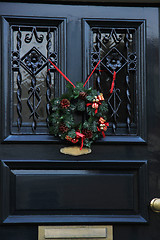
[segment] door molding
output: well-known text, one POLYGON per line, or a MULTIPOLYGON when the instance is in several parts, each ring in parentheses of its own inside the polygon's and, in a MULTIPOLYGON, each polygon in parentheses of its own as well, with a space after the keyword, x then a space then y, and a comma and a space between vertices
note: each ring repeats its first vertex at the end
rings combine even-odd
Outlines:
POLYGON ((1 210, 1 223, 79 223, 106 223, 111 222, 115 223, 119 222, 124 223, 128 222, 133 223, 146 223, 148 220, 147 183, 147 160, 134 161, 134 160, 129 161, 115 160, 111 161, 107 160, 91 161, 60 161, 46 160, 42 161, 10 160, 1 160, 1 193, 2 197, 1 210))

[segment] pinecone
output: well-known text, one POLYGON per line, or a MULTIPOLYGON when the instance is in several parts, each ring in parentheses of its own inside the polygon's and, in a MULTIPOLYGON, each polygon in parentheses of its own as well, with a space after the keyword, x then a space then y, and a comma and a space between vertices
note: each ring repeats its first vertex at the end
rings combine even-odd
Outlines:
POLYGON ((79 98, 83 100, 85 100, 85 99, 87 95, 87 93, 82 91, 79 93, 79 98))
POLYGON ((61 103, 61 107, 66 109, 67 108, 70 106, 70 101, 67 99, 62 99, 60 105, 61 103))
POLYGON ((68 132, 69 128, 63 123, 61 123, 59 127, 60 132, 64 133, 68 132))
POLYGON ((85 138, 92 138, 93 136, 93 135, 92 131, 91 131, 87 129, 83 129, 82 132, 85 136, 85 138))

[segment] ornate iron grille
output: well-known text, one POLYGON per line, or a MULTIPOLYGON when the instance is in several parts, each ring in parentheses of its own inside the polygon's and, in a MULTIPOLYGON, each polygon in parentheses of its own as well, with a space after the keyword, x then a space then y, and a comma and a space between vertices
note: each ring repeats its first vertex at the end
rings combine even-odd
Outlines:
POLYGON ((109 114, 109 120, 111 128, 109 130, 107 134, 121 135, 125 134, 135 134, 137 122, 136 117, 136 89, 137 67, 136 40, 136 28, 105 28, 93 27, 91 30, 91 43, 92 41, 91 50, 91 67, 94 68, 94 67, 100 59, 101 61, 94 75, 94 79, 93 86, 103 93, 108 100, 109 114), (111 86, 114 72, 116 72, 116 78, 113 91, 111 94, 110 91, 111 86))
POLYGON ((50 113, 50 99, 60 93, 56 89, 56 81, 58 81, 57 74, 53 66, 49 63, 47 59, 49 59, 57 65, 58 59, 58 31, 57 27, 44 27, 36 26, 32 27, 24 26, 12 26, 12 77, 14 85, 14 90, 13 97, 14 101, 13 116, 13 121, 12 125, 15 132, 22 133, 37 133, 38 127, 42 127, 40 128, 39 133, 43 133, 42 126, 47 131, 48 118, 50 113), (18 127, 18 132, 16 127, 16 126, 18 127))

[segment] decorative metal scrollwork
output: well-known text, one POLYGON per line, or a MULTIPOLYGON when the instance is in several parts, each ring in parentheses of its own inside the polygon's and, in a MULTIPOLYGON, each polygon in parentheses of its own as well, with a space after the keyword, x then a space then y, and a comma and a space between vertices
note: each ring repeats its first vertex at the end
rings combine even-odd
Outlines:
POLYGON ((109 96, 108 103, 109 105, 112 110, 112 112, 111 119, 113 116, 114 120, 112 124, 113 131, 114 133, 116 132, 117 122, 117 117, 119 117, 118 113, 119 107, 120 109, 121 101, 122 101, 118 93, 120 93, 120 89, 115 89, 114 87, 113 92, 110 97, 109 96))
POLYGON ((137 62, 137 58, 136 53, 130 53, 129 51, 128 56, 128 70, 131 71, 136 71, 137 69, 136 70, 137 62))
MULTIPOLYGON (((114 71, 116 74, 116 80, 114 86, 113 92, 108 97, 108 103, 110 110, 110 119, 114 135, 117 132, 118 120, 120 113, 120 107, 123 103, 123 109, 126 104, 126 125, 127 133, 130 134, 131 130, 132 115, 132 111, 131 104, 132 106, 130 83, 130 76, 131 72, 135 72, 137 69, 137 57, 133 43, 133 39, 134 29, 124 28, 99 28, 93 28, 93 36, 95 40, 93 43, 93 48, 91 52, 92 70, 97 62, 101 60, 99 67, 96 72, 96 83, 97 89, 103 90, 103 93, 108 95, 109 91, 105 92, 102 86, 109 86, 104 84, 107 84, 101 80, 108 82, 110 82, 110 86, 112 81, 114 71), (124 88, 126 88, 125 92, 126 94, 126 99, 124 96, 124 88), (123 75, 123 84, 121 83, 122 79, 123 75)), ((121 114, 121 118, 125 119, 124 118, 124 114, 121 114)))
POLYGON ((34 27, 33 26, 31 34, 27 33, 29 34, 26 34, 25 38, 25 42, 28 43, 30 43, 32 40, 34 34, 36 40, 38 43, 42 43, 44 38, 44 37, 41 33, 40 36, 38 36, 37 29, 38 28, 34 27))
POLYGON ((37 75, 47 64, 47 58, 35 47, 34 47, 30 49, 21 59, 20 63, 23 68, 31 75, 37 75))
POLYGON ((17 38, 17 43, 16 48, 17 46, 17 51, 12 51, 12 69, 17 72, 17 94, 16 92, 17 98, 17 112, 18 116, 17 121, 17 126, 19 130, 20 130, 22 123, 22 105, 21 98, 22 92, 21 85, 22 81, 22 77, 20 69, 20 51, 22 43, 21 36, 22 38, 21 30, 19 26, 17 33, 16 40, 17 38))
POLYGON ((28 119, 32 119, 32 131, 35 132, 37 125, 38 118, 40 117, 39 111, 42 111, 40 107, 42 100, 42 94, 45 94, 41 92, 41 88, 39 87, 39 83, 44 85, 46 85, 46 99, 43 99, 43 105, 46 101, 46 112, 47 118, 46 120, 48 124, 48 117, 50 113, 50 104, 49 104, 51 96, 51 78, 52 80, 51 71, 54 74, 55 69, 51 66, 47 59, 49 59, 57 65, 57 44, 56 39, 54 34, 57 28, 53 28, 49 27, 43 29, 44 34, 39 34, 39 32, 42 32, 41 28, 35 27, 31 27, 31 33, 25 33, 28 31, 28 27, 24 27, 20 29, 20 27, 15 26, 14 29, 16 33, 16 37, 14 41, 14 45, 17 49, 12 51, 12 68, 13 72, 17 72, 17 116, 18 116, 17 120, 17 124, 19 131, 22 126, 22 87, 23 79, 22 79, 25 75, 30 74, 27 78, 27 85, 25 85, 25 90, 29 83, 28 79, 30 79, 30 85, 28 89, 28 98, 25 100, 28 106, 25 111, 29 111, 28 115, 28 119), (47 73, 45 77, 44 75, 44 84, 40 82, 42 82, 42 80, 39 80, 43 73, 39 74, 47 65, 47 73), (41 42, 46 43, 46 48, 42 46, 41 42), (37 43, 36 44, 32 36, 34 36, 37 43), (25 40, 22 44, 22 37, 25 40), (54 39, 54 48, 53 45, 52 39, 54 39), (46 34, 46 40, 43 38, 46 34), (23 77, 21 73, 23 70, 23 77), (46 84, 45 80, 46 78, 46 84))
POLYGON ((127 115, 128 113, 127 118, 127 123, 128 133, 130 133, 131 128, 130 130, 131 118, 131 101, 130 92, 130 88, 129 75, 126 75, 126 81, 127 87, 126 91, 127 101, 127 115))
POLYGON ((116 44, 120 43, 122 39, 122 36, 117 34, 116 30, 113 28, 111 31, 111 33, 105 35, 102 40, 105 45, 109 40, 113 39, 116 44))
POLYGON ((127 63, 127 60, 115 47, 111 49, 105 56, 101 61, 101 63, 112 75, 113 71, 116 71, 116 75, 127 63))
POLYGON ((125 36, 125 42, 127 51, 127 55, 128 63, 126 74, 126 82, 127 88, 126 90, 127 102, 126 106, 127 110, 127 115, 126 119, 128 132, 130 135, 131 127, 131 98, 130 81, 130 71, 136 71, 137 59, 136 53, 135 52, 133 53, 129 52, 129 47, 132 41, 130 31, 129 33, 129 29, 127 29, 125 36))
POLYGON ((34 76, 32 79, 32 87, 30 87, 29 92, 28 90, 29 96, 27 102, 28 105, 31 112, 30 116, 28 117, 30 118, 32 117, 33 118, 32 129, 34 132, 36 129, 36 118, 40 117, 39 116, 39 113, 38 115, 37 110, 41 102, 41 97, 39 96, 40 92, 40 88, 38 87, 36 87, 36 79, 34 76), (32 99, 32 104, 31 101, 31 97, 32 99), (36 104, 36 100, 38 101, 36 104))
MULTIPOLYGON (((46 122, 47 120, 47 125, 49 125, 49 120, 48 118, 50 114, 50 106, 51 90, 51 79, 50 66, 50 62, 48 62, 47 65, 47 72, 46 81, 47 89, 46 96, 47 100, 46 109, 47 113, 47 117, 46 122)), ((47 58, 52 58, 50 57, 51 45, 51 33, 50 28, 48 28, 47 37, 46 36, 47 40, 47 47, 46 45, 47 51, 47 58)))
POLYGON ((40 88, 36 87, 36 75, 45 67, 47 63, 47 59, 43 55, 36 47, 34 47, 22 57, 20 62, 23 68, 31 74, 32 78, 31 82, 31 86, 28 92, 29 93, 29 97, 28 98, 27 103, 31 112, 31 116, 30 114, 29 118, 33 117, 32 130, 35 131, 36 127, 36 118, 40 117, 39 116, 37 112, 37 110, 41 102, 40 92, 40 88), (36 105, 36 100, 38 101, 36 105), (32 99, 32 104, 31 101, 31 97, 32 99))

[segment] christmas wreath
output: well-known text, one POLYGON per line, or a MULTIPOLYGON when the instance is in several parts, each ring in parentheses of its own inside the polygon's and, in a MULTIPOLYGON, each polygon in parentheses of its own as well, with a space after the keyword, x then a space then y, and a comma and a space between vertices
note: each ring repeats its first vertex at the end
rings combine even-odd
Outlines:
MULTIPOLYGON (((93 142, 100 137, 105 137, 105 132, 109 125, 107 121, 107 103, 106 103, 102 93, 99 93, 98 91, 91 88, 87 89, 84 88, 86 83, 85 84, 81 83, 77 83, 76 86, 63 74, 66 80, 70 82, 67 86, 67 91, 60 98, 56 98, 50 101, 51 103, 50 128, 49 126, 50 133, 61 138, 62 140, 66 140, 74 144, 79 142, 81 145, 80 150, 83 146, 90 147, 93 142)), ((58 71, 62 74, 62 72, 51 62, 58 71)), ((87 82, 89 78, 85 81, 87 82)))

